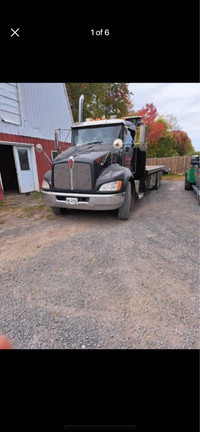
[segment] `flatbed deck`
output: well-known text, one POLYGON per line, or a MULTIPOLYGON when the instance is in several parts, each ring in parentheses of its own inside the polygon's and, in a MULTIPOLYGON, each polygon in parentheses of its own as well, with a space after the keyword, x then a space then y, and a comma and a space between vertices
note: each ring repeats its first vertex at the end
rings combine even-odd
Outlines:
POLYGON ((146 169, 146 173, 147 175, 150 174, 163 170, 165 166, 163 165, 159 166, 153 165, 152 166, 148 165, 144 168, 146 169))

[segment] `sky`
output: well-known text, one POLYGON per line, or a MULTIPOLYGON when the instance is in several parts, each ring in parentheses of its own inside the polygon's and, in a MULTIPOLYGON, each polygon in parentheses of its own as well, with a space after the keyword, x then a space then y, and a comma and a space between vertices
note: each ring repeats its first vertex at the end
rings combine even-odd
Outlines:
POLYGON ((133 94, 132 98, 133 108, 136 111, 140 109, 146 105, 146 103, 153 103, 158 112, 161 116, 172 114, 176 117, 179 127, 179 129, 187 133, 196 151, 200 151, 200 83, 129 83, 129 89, 133 94))

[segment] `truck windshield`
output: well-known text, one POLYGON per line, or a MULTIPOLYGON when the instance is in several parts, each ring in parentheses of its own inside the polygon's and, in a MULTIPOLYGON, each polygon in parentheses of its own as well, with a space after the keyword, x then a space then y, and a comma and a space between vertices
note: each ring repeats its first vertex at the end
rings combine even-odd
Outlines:
POLYGON ((122 138, 123 134, 123 124, 119 125, 99 126, 92 126, 72 129, 72 146, 80 146, 88 144, 97 143, 106 144, 110 144, 112 145, 114 140, 118 138, 122 138))

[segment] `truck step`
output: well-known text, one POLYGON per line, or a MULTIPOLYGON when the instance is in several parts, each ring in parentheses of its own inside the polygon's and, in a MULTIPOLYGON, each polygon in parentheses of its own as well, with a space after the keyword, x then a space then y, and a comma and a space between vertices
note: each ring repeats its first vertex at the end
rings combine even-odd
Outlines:
POLYGON ((200 191, 198 187, 199 186, 193 185, 192 186, 193 190, 194 189, 198 196, 200 196, 200 191))
POLYGON ((139 193, 138 196, 139 200, 140 200, 144 197, 144 193, 139 193))

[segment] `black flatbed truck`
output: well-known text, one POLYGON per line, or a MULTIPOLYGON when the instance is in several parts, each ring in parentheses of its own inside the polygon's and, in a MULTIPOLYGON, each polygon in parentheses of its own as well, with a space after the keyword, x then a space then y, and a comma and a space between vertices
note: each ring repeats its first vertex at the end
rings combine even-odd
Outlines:
POLYGON ((57 156, 52 163, 52 169, 45 174, 42 185, 42 196, 45 203, 51 207, 55 214, 62 214, 64 209, 91 210, 118 210, 118 218, 125 220, 129 219, 130 212, 134 207, 135 200, 142 198, 148 189, 159 189, 164 166, 146 166, 146 140, 147 128, 143 125, 141 116, 134 116, 118 119, 88 119, 73 125, 72 130, 72 146, 57 156))

